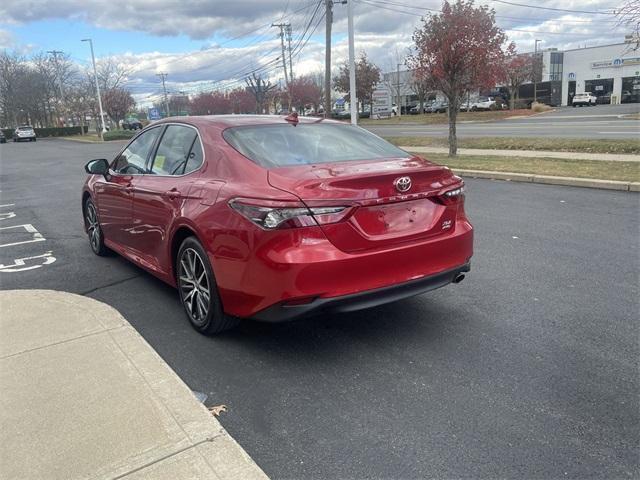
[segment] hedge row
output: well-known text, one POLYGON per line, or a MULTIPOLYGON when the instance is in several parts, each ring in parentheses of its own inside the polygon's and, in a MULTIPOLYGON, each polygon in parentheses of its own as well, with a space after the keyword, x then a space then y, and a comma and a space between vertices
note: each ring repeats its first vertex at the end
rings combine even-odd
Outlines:
MULTIPOLYGON (((81 134, 81 128, 84 128, 84 133, 88 133, 88 127, 72 126, 74 127, 59 127, 37 128, 34 129, 37 137, 39 138, 46 137, 53 137, 66 136, 77 135, 81 134)), ((3 129, 2 131, 7 139, 13 138, 14 129, 3 129)))
POLYGON ((110 130, 112 131, 104 132, 103 137, 104 141, 129 139, 133 137, 137 132, 132 130, 110 130))

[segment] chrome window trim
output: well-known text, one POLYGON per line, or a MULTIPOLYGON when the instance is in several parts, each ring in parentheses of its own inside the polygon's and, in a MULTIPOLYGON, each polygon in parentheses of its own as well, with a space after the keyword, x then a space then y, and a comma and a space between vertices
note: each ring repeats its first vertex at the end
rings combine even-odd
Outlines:
MULTIPOLYGON (((184 174, 178 175, 168 175, 151 173, 150 168, 148 172, 142 175, 150 175, 154 177, 165 178, 178 178, 190 175, 201 170, 205 164, 206 160, 206 155, 203 142, 202 142, 200 133, 197 127, 189 124, 178 122, 168 122, 160 124, 167 127, 171 125, 181 126, 185 126, 193 129, 196 131, 196 135, 201 147, 202 153, 202 161, 199 167, 192 171, 184 174)), ((166 129, 163 133, 153 151, 153 157, 152 162, 150 166, 152 169, 153 163, 155 160, 155 155, 165 133, 166 129)))
MULTIPOLYGON (((158 124, 160 125, 155 125, 147 129, 146 128, 137 133, 118 153, 109 165, 109 174, 113 176, 142 176, 148 173, 125 173, 117 172, 111 168, 111 165, 115 163, 116 161, 129 146, 143 134, 157 128, 163 128, 165 124, 158 124)), ((157 139, 156 139, 152 147, 152 151, 155 152, 157 139)), ((145 163, 145 169, 148 162, 148 157, 145 163)))

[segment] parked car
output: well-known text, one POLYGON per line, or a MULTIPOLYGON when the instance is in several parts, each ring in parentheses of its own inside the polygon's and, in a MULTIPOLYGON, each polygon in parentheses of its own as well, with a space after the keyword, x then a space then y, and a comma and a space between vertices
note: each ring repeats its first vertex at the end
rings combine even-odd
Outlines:
POLYGON ((461 281, 470 267, 474 234, 464 209, 464 182, 449 169, 408 153, 363 129, 337 121, 291 116, 286 117, 255 115, 186 117, 162 120, 139 133, 113 160, 99 159, 86 163, 87 179, 82 190, 82 211, 91 249, 99 256, 113 250, 176 288, 187 317, 196 330, 209 335, 233 327, 244 317, 271 322, 289 320, 310 314, 351 311, 379 305, 461 281))
POLYGON ((0 128, 0 144, 6 143, 6 137, 3 131, 0 128))
POLYGON ((418 104, 414 106, 410 109, 410 113, 413 114, 426 113, 426 110, 429 104, 430 103, 426 102, 423 104, 422 113, 420 110, 420 104, 418 104))
POLYGON ((27 125, 23 125, 16 128, 13 134, 13 141, 18 142, 24 140, 32 141, 36 141, 36 134, 32 126, 27 125))
POLYGON ((134 130, 143 129, 143 125, 141 121, 136 118, 128 118, 123 121, 122 126, 123 130, 134 130))
POLYGON ((491 97, 480 97, 475 101, 471 103, 470 108, 471 111, 487 111, 492 109, 496 104, 495 100, 491 97))
POLYGON ((572 107, 581 106, 596 106, 597 99, 592 93, 587 92, 585 93, 576 93, 572 100, 572 107))
POLYGON ((425 109, 426 114, 427 113, 445 113, 448 109, 448 102, 446 101, 435 101, 425 109))

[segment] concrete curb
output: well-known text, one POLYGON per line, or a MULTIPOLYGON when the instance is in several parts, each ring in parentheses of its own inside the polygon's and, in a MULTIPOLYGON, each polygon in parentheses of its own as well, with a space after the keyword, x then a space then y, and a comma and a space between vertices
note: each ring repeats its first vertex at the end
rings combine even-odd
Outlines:
MULTIPOLYGON (((579 160, 612 161, 640 162, 640 155, 630 154, 604 154, 594 153, 564 152, 525 150, 484 149, 458 148, 458 155, 477 155, 481 156, 488 155, 504 157, 550 158, 558 159, 579 160)), ((400 148, 406 151, 417 153, 448 153, 448 148, 442 147, 419 147, 421 146, 409 147, 401 146, 400 148)))
POLYGON ((628 182, 570 177, 549 176, 543 175, 525 174, 509 172, 483 171, 478 170, 452 169, 455 173, 465 177, 489 179, 533 183, 591 188, 636 192, 640 190, 640 182, 628 182))
POLYGON ((0 318, 0 382, 3 392, 0 398, 0 478, 55 478, 198 479, 266 479, 266 475, 196 398, 188 387, 122 316, 110 306, 89 298, 64 292, 41 290, 0 291, 2 311, 0 318))

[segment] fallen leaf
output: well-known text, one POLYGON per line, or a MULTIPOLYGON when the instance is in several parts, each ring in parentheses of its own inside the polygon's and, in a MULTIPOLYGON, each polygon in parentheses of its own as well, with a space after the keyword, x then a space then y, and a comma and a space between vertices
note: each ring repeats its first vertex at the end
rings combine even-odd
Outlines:
POLYGON ((226 405, 220 405, 216 406, 213 406, 208 408, 208 409, 213 415, 217 417, 223 412, 227 412, 227 408, 226 405))

